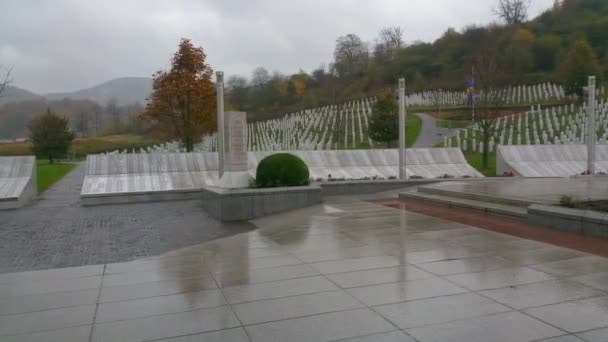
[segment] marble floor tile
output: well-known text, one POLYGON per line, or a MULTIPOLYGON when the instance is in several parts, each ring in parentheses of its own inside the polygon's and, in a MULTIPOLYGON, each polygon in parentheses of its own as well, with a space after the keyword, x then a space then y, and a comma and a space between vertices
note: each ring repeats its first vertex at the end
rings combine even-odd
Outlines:
POLYGON ((211 331, 238 327, 240 324, 237 318, 231 310, 226 306, 222 307, 164 315, 153 316, 128 320, 97 324, 94 325, 92 341, 97 342, 104 342, 108 341, 117 342, 145 341, 147 340, 169 338, 211 331))
POLYGON ((92 324, 95 310, 95 305, 86 305, 74 307, 48 310, 12 315, 6 315, 0 316, 0 341, 2 335, 11 335, 24 334, 56 329, 66 328, 92 324))
POLYGON ((154 282, 138 283, 134 284, 102 287, 100 298, 101 303, 126 300, 160 296, 182 293, 193 292, 209 289, 219 288, 211 275, 207 274, 207 276, 191 278, 186 277, 154 282))
POLYGON ((511 286, 479 292, 483 295, 489 297, 498 302, 509 306, 516 309, 522 309, 564 302, 574 300, 607 295, 608 293, 571 281, 553 280, 513 286, 511 286))
POLYGON ((399 266, 401 263, 397 257, 389 256, 378 256, 376 257, 368 257, 321 262, 312 264, 310 265, 323 274, 340 273, 371 269, 391 267, 399 266))
POLYGON ((202 278, 207 277, 213 279, 210 273, 204 268, 199 268, 187 266, 182 269, 178 268, 164 271, 149 271, 128 273, 110 274, 104 276, 103 283, 103 287, 140 284, 144 283, 157 282, 174 279, 187 278, 202 278))
POLYGON ((389 323, 377 314, 368 309, 356 309, 356 310, 337 312, 261 324, 249 326, 245 328, 248 332, 253 342, 285 341, 294 342, 326 342, 392 331, 396 330, 394 326, 389 323))
POLYGON ((35 333, 17 335, 7 336, 0 336, 0 340, 4 342, 88 342, 91 334, 92 325, 85 325, 74 327, 51 330, 35 333))
POLYGON ((229 329, 209 332, 205 333, 184 336, 166 339, 159 340, 155 340, 155 342, 250 342, 250 340, 243 328, 232 328, 234 329, 229 329))
POLYGON ((62 280, 95 276, 99 276, 103 274, 104 265, 88 265, 90 266, 85 266, 62 268, 24 272, 0 274, 0 286, 4 283, 27 281, 41 281, 62 280))
POLYGON ((603 328, 599 329, 596 329, 576 334, 586 342, 607 342, 608 340, 608 328, 603 328))
POLYGON ((15 314, 54 309, 63 308, 91 304, 95 304, 99 295, 99 289, 89 289, 87 290, 72 291, 33 295, 25 295, 13 297, 8 297, 0 298, 0 315, 15 314))
POLYGON ((473 293, 465 293, 456 295, 437 297, 374 307, 374 310, 397 326, 401 329, 408 329, 427 325, 447 322, 497 313, 511 311, 512 309, 481 296, 473 293))
POLYGON ((533 318, 518 312, 509 312, 499 314, 486 316, 417 328, 405 330, 420 342, 512 342, 533 341, 563 335, 564 332, 533 318))
POLYGON ((244 272, 235 272, 217 273, 213 275, 220 287, 226 287, 275 281, 299 278, 315 276, 320 275, 320 273, 309 265, 292 265, 287 266, 259 269, 254 271, 244 272))
POLYGON ((99 323, 123 320, 149 316, 189 311, 193 311, 199 309, 222 306, 228 304, 220 290, 204 290, 206 291, 193 292, 146 298, 99 304, 97 313, 95 323, 99 323))
POLYGON ((489 252, 481 251, 477 251, 464 248, 457 248, 451 247, 449 248, 435 249, 431 250, 411 252, 406 249, 405 251, 405 256, 404 260, 409 263, 416 264, 426 263, 438 261, 446 261, 456 259, 479 257, 485 256, 489 252))
POLYGON ((223 291, 228 301, 232 304, 269 299, 293 296, 297 295, 338 290, 338 287, 324 277, 309 277, 307 278, 301 278, 272 282, 246 285, 224 288, 223 291))
POLYGON ((338 340, 335 340, 335 342, 417 342, 413 338, 400 331, 392 331, 394 332, 376 334, 358 337, 338 340))
POLYGON ((608 327, 608 296, 604 296, 556 304, 531 309, 524 311, 528 314, 571 333, 576 333, 588 330, 608 327))
POLYGON ((466 258, 460 259, 417 264, 417 267, 429 272, 440 276, 485 271, 489 271, 504 268, 512 267, 514 264, 504 259, 498 257, 488 256, 490 257, 466 258))
POLYGON ((327 277, 328 278, 342 288, 348 288, 373 285, 396 282, 400 282, 434 277, 434 276, 413 266, 401 266, 397 267, 380 268, 360 271, 342 273, 328 274, 327 277))
POLYGON ((455 294, 468 292, 468 290, 442 279, 438 278, 429 278, 427 279, 415 280, 403 282, 360 287, 348 289, 347 291, 367 305, 374 306, 407 301, 455 294))
POLYGON ((244 325, 249 325, 292 318, 319 314, 329 312, 350 310, 364 307, 361 303, 344 291, 333 291, 289 297, 237 304, 232 307, 234 311, 244 325))
POLYGON ((472 273, 460 274, 446 277, 449 280, 466 288, 474 291, 488 289, 499 288, 507 286, 512 286, 548 280, 555 278, 548 274, 525 267, 518 267, 516 268, 512 268, 472 273))
POLYGON ((297 258, 291 255, 282 255, 280 256, 274 256, 226 261, 217 263, 215 262, 209 262, 206 264, 208 269, 213 273, 236 272, 250 272, 254 270, 261 269, 302 264, 303 262, 297 258))
POLYGON ((49 294, 50 293, 75 291, 91 289, 98 289, 101 285, 102 276, 90 276, 92 277, 87 277, 68 279, 63 279, 59 278, 48 280, 30 280, 24 279, 6 284, 0 284, 0 300, 4 297, 9 297, 29 295, 49 294))
POLYGON ((498 253, 500 257, 522 266, 529 265, 559 261, 586 256, 586 254, 581 252, 565 248, 552 246, 543 248, 523 251, 518 251, 508 250, 498 253))
POLYGON ((531 265, 532 268, 557 276, 568 277, 591 274, 593 273, 608 272, 608 259, 597 256, 584 256, 560 261, 531 265))
POLYGON ((584 342, 586 341, 574 335, 565 335, 563 336, 555 337, 541 340, 536 342, 584 342))
POLYGON ((572 277, 570 280, 585 284, 585 285, 593 287, 601 290, 608 291, 608 272, 602 272, 600 273, 594 273, 581 276, 572 277))

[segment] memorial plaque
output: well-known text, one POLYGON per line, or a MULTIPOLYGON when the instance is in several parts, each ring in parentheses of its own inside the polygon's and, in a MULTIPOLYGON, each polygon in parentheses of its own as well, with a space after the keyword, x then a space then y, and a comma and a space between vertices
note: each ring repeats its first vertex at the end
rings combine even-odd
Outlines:
POLYGON ((224 139, 223 160, 219 160, 223 165, 224 172, 220 178, 219 186, 225 188, 243 188, 248 187, 250 178, 248 170, 247 147, 247 125, 245 112, 226 112, 224 119, 224 139))
POLYGON ((225 145, 225 155, 225 171, 232 172, 247 171, 247 138, 246 113, 242 112, 227 112, 225 118, 225 145))

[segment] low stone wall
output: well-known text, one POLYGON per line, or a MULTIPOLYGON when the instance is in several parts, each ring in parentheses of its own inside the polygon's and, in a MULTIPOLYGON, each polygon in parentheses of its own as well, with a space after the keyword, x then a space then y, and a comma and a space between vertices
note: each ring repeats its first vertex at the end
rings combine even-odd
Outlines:
POLYGON ((323 190, 323 196, 355 195, 362 194, 368 194, 401 189, 412 187, 421 186, 441 182, 467 182, 482 181, 486 178, 425 178, 423 179, 393 180, 369 180, 347 181, 341 181, 321 182, 319 184, 323 190))
POLYGON ((319 184, 323 191, 323 196, 355 195, 362 194, 368 194, 393 190, 434 183, 439 181, 436 179, 422 179, 418 180, 408 180, 404 181, 400 180, 372 180, 350 181, 343 181, 323 182, 319 184))
POLYGON ((212 217, 221 221, 238 221, 249 220, 281 212, 308 207, 313 205, 322 203, 322 189, 317 185, 300 187, 289 187, 258 189, 234 189, 208 188, 202 190, 202 201, 203 209, 212 217))
POLYGON ((528 211, 527 218, 529 222, 550 227, 557 230, 581 234, 591 236, 608 238, 608 213, 586 210, 575 209, 553 206, 534 204, 528 207, 528 211))
MULTIPOLYGON (((515 176, 532 177, 568 177, 578 175, 587 170, 587 145, 504 145, 498 146, 496 160, 497 174, 501 175, 505 172, 512 172, 515 176)), ((608 145, 604 144, 596 144, 596 172, 606 172, 608 169, 608 145)))
POLYGON ((0 210, 5 209, 16 209, 22 207, 37 196, 36 158, 32 156, 20 156, 18 157, 0 157, 0 210))
POLYGON ((119 194, 95 195, 90 196, 88 195, 81 195, 81 204, 84 206, 92 206, 118 204, 141 203, 150 202, 173 201, 179 201, 196 199, 200 198, 201 190, 173 190, 175 191, 159 192, 146 192, 119 194))

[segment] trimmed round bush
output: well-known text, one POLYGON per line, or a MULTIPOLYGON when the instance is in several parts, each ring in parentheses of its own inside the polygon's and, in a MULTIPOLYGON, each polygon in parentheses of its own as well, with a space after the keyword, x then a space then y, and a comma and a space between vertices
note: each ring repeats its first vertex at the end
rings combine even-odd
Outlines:
POLYGON ((261 161, 258 166, 256 172, 256 185, 260 187, 302 186, 309 184, 309 171, 305 162, 297 156, 287 153, 280 153, 268 156, 261 161))

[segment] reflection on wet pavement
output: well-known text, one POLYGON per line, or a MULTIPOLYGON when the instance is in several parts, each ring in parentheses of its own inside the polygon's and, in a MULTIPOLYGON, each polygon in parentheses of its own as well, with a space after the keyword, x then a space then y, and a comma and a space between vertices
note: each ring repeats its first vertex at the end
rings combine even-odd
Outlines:
POLYGON ((608 259, 535 241, 525 240, 462 224, 353 199, 256 220, 258 230, 132 262, 0 275, 0 341, 7 341, 202 341, 264 342, 269 341, 450 341, 606 341, 608 336, 608 259))

